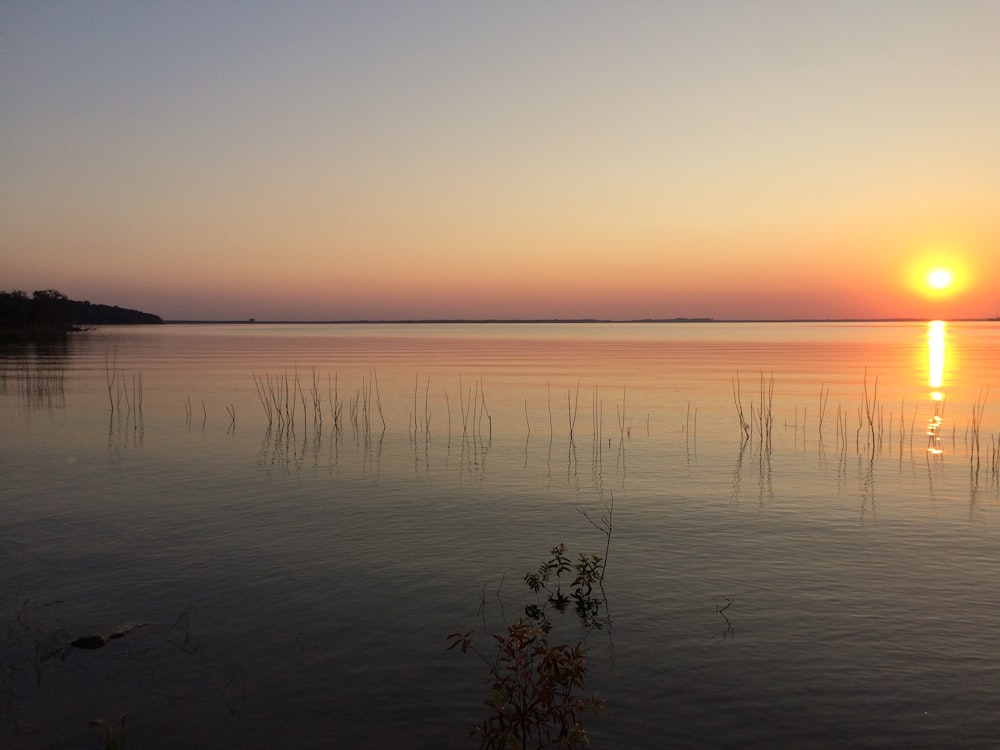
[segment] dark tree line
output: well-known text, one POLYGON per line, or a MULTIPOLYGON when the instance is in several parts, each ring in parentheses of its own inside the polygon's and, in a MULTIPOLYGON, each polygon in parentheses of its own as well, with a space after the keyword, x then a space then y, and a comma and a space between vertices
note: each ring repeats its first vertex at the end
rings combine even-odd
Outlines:
POLYGON ((164 322, 159 316, 134 310, 82 301, 71 300, 59 291, 49 289, 36 291, 29 295, 22 291, 0 292, 0 336, 8 338, 40 338, 64 336, 75 330, 95 325, 140 324, 156 324, 164 322))

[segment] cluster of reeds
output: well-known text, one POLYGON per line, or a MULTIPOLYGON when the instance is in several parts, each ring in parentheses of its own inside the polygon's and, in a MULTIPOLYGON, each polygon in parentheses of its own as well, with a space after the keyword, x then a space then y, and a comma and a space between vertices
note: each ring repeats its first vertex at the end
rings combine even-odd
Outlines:
POLYGON ((105 361, 106 386, 108 395, 110 412, 112 419, 117 415, 120 422, 123 418, 127 426, 130 422, 135 429, 141 428, 143 421, 143 379, 142 370, 131 374, 117 367, 116 358, 109 354, 105 361))
POLYGON ((418 433, 422 432, 426 440, 430 439, 431 411, 429 406, 430 392, 430 376, 428 375, 425 382, 423 392, 424 397, 423 406, 423 414, 422 421, 419 415, 418 395, 420 388, 419 375, 416 375, 414 383, 414 388, 413 409, 410 420, 409 425, 411 439, 416 440, 418 433))
MULTIPOLYGON (((854 411, 837 404, 835 431, 837 452, 845 456, 851 441, 857 453, 873 457, 887 446, 894 447, 894 428, 896 432, 900 458, 907 443, 912 452, 918 412, 916 405, 908 418, 905 400, 901 402, 898 421, 894 412, 879 401, 877 376, 870 387, 866 368, 863 377, 860 403, 854 411), (849 429, 854 431, 854 442, 849 440, 849 429)), ((744 409, 739 373, 732 378, 732 392, 740 427, 741 449, 756 440, 765 452, 771 450, 774 377, 760 377, 759 402, 751 401, 748 414, 744 409)), ((964 439, 974 474, 978 476, 983 460, 983 418, 989 391, 989 387, 982 389, 973 405, 970 419, 966 426, 964 439)), ((946 399, 935 395, 932 413, 928 419, 926 430, 928 456, 939 456, 943 454, 946 399)), ((987 469, 1000 481, 1000 436, 995 442, 991 435, 986 457, 987 469)), ((825 420, 828 409, 830 389, 825 384, 820 387, 818 436, 819 444, 823 445, 825 420)), ((805 406, 801 411, 803 422, 799 423, 799 408, 796 404, 793 423, 786 422, 784 426, 805 432, 805 406)), ((958 443, 954 424, 951 435, 952 447, 958 443)))
MULTIPOLYGON (((229 418, 229 422, 227 426, 227 433, 230 434, 234 433, 236 426, 236 410, 234 404, 227 404, 225 408, 226 413, 229 418)), ((184 405, 185 413, 185 423, 190 428, 192 424, 194 411, 191 400, 190 394, 188 394, 184 405)), ((203 431, 207 424, 208 412, 207 407, 203 398, 200 402, 202 419, 201 426, 203 431)))
MULTIPOLYGON (((267 420, 267 428, 282 433, 295 433, 297 419, 304 428, 311 425, 314 432, 322 432, 325 413, 331 416, 334 431, 338 433, 344 428, 344 401, 340 394, 338 376, 327 377, 327 389, 328 407, 325 411, 320 374, 313 368, 308 392, 301 385, 297 367, 290 378, 287 370, 273 375, 266 373, 262 375, 253 374, 254 383, 267 420)), ((386 426, 376 373, 372 371, 370 378, 363 378, 361 387, 348 396, 348 415, 354 433, 371 439, 376 413, 381 424, 381 433, 385 432, 386 426)), ((231 409, 230 416, 235 422, 235 412, 231 409)))
MULTIPOLYGON (((193 416, 193 409, 190 396, 188 393, 185 404, 185 414, 187 427, 191 427, 193 416)), ((203 399, 200 401, 202 417, 202 428, 204 429, 207 423, 207 408, 203 399)), ((235 418, 235 411, 233 414, 233 418, 235 418)))
POLYGON ((733 395, 742 434, 742 442, 745 446, 756 437, 761 454, 770 453, 772 447, 774 378, 772 373, 767 379, 761 371, 759 387, 759 401, 755 403, 752 398, 749 407, 749 418, 747 418, 742 401, 742 390, 738 372, 732 380, 733 395))
POLYGON ((492 440, 492 418, 486 405, 485 394, 481 377, 469 388, 467 394, 463 388, 462 380, 460 375, 459 384, 460 406, 461 410, 463 438, 469 436, 480 438, 484 437, 483 430, 483 419, 486 418, 488 431, 486 437, 492 440))
POLYGON ((1000 481, 1000 433, 996 436, 990 435, 990 445, 988 455, 988 469, 991 477, 995 483, 1000 481))
MULTIPOLYGON (((698 411, 697 407, 692 411, 691 402, 688 400, 684 430, 686 445, 689 450, 697 448, 697 415, 698 411)), ((647 438, 649 434, 648 417, 647 414, 647 438)))
MULTIPOLYGON (((37 365, 26 364, 14 370, 13 378, 15 382, 19 402, 28 409, 53 408, 62 408, 65 404, 65 394, 64 371, 61 367, 44 367, 37 365)), ((8 375, 5 369, 4 374, 4 392, 6 392, 8 375)))
POLYGON ((971 431, 970 454, 970 460, 976 473, 979 471, 981 459, 981 437, 982 421, 989 390, 987 387, 985 391, 981 391, 976 401, 973 405, 970 426, 971 431))

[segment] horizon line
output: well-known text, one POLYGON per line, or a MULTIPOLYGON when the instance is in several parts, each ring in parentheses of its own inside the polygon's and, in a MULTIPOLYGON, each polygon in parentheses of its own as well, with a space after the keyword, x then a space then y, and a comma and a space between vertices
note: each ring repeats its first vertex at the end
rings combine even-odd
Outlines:
MULTIPOLYGON (((676 317, 670 318, 612 319, 588 318, 542 318, 532 319, 476 318, 374 319, 288 320, 242 319, 164 319, 162 323, 184 325, 230 324, 255 325, 267 324, 294 325, 377 325, 410 324, 596 324, 677 323, 878 323, 905 322, 927 322, 925 317, 859 318, 745 318, 719 319, 708 317, 676 317)), ((953 318, 945 322, 1000 322, 1000 317, 970 317, 966 318, 953 318)))

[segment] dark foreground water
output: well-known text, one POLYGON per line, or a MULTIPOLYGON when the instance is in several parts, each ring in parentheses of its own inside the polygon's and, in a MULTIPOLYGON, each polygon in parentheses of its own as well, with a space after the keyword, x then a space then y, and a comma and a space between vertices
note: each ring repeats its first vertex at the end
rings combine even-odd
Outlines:
POLYGON ((553 639, 588 645, 587 689, 603 697, 610 713, 587 724, 594 747, 991 747, 999 742, 1000 530, 995 418, 988 390, 998 364, 1000 329, 990 324, 949 324, 942 356, 925 325, 649 325, 637 326, 173 326, 88 332, 61 349, 6 352, 0 383, 0 601, 3 624, 0 670, 0 747, 22 748, 104 747, 103 730, 87 722, 125 720, 126 748, 475 747, 466 730, 487 717, 488 670, 475 656, 447 650, 449 632, 471 630, 482 649, 536 598, 522 581, 560 541, 576 553, 605 554, 607 537, 591 524, 614 507, 606 575, 593 628, 553 611, 553 639), (80 636, 117 634, 101 649, 70 647, 80 636))

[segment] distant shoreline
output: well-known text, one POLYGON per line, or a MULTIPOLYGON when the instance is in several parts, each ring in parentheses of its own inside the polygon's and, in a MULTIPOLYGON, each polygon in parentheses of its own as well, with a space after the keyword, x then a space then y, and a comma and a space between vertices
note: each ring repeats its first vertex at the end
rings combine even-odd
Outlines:
MULTIPOLYGON (((601 319, 399 319, 393 320, 371 319, 345 320, 186 320, 164 320, 165 324, 186 325, 385 325, 407 325, 430 324, 450 325, 457 324, 502 324, 506 325, 525 324, 680 324, 688 323, 711 324, 809 323, 900 323, 927 322, 927 318, 800 318, 778 319, 734 319, 688 318, 636 319, 623 320, 601 319)), ((1000 318, 954 318, 947 322, 1000 322, 1000 318)))

